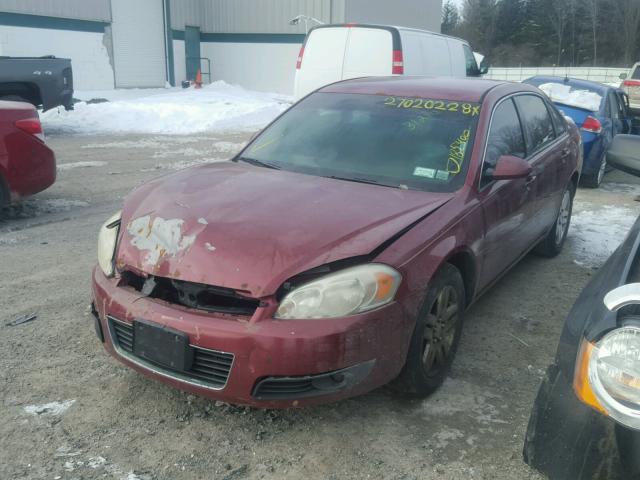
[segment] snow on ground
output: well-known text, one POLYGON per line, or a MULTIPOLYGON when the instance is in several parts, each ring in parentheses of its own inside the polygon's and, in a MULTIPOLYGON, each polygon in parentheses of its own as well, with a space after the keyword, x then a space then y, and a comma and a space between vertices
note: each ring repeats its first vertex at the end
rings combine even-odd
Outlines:
POLYGON ((40 405, 29 405, 24 407, 24 411, 29 414, 36 415, 48 415, 57 416, 62 414, 72 406, 76 401, 75 399, 62 402, 52 402, 40 405))
POLYGON ((602 97, 597 93, 586 90, 581 90, 573 88, 572 86, 558 83, 545 83, 538 87, 549 96, 552 101, 575 107, 586 109, 592 111, 599 111, 602 97))
POLYGON ((97 167, 103 166, 108 163, 104 161, 81 161, 79 162, 73 162, 67 163, 57 164, 57 168, 60 172, 60 170, 68 170, 76 168, 80 168, 97 167))
MULTIPOLYGON (((254 130, 267 124, 291 104, 291 98, 282 95, 250 91, 218 81, 199 89, 184 89, 136 90, 128 93, 118 90, 104 96, 113 98, 113 101, 89 104, 82 102, 75 104, 75 110, 69 111, 55 109, 45 112, 40 116, 46 132, 55 130, 80 134, 115 133, 187 134, 216 131, 241 131, 254 130)), ((109 92, 92 92, 91 97, 95 94, 109 92)))
POLYGON ((623 241, 631 227, 637 219, 638 213, 629 208, 607 205, 593 209, 576 201, 571 221, 569 236, 567 242, 576 259, 576 263, 580 265, 595 268, 600 267, 623 241))

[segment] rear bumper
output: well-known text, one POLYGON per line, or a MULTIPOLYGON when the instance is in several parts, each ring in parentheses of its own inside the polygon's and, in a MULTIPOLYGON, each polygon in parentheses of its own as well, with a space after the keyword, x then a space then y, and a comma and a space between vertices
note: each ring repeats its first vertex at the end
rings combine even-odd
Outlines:
POLYGON ((395 304, 359 316, 313 321, 283 321, 270 318, 256 320, 258 313, 251 319, 202 312, 143 297, 137 292, 117 285, 118 280, 106 278, 97 267, 93 273, 92 290, 97 319, 96 332, 104 336, 104 346, 109 353, 128 366, 167 384, 199 395, 232 403, 272 408, 280 408, 328 402, 361 394, 387 383, 399 373, 404 363, 411 332, 401 327, 404 320, 400 306, 395 304), (194 381, 189 372, 176 372, 150 364, 120 350, 109 317, 129 326, 136 319, 143 319, 186 334, 193 349, 231 355, 233 359, 225 384, 212 386, 194 381), (260 389, 266 382, 271 388, 260 389))
POLYGON ((554 363, 548 370, 538 392, 532 411, 526 435, 523 454, 525 462, 553 480, 573 479, 578 480, 628 480, 640 478, 640 433, 623 428, 610 419, 581 403, 574 393, 571 383, 554 363), (623 462, 622 457, 629 460, 623 462))

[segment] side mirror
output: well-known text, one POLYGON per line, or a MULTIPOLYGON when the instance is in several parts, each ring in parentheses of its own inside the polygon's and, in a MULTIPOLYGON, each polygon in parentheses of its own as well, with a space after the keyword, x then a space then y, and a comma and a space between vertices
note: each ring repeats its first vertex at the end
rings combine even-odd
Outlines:
POLYGON ((483 75, 487 74, 489 71, 490 66, 489 61, 488 63, 485 57, 480 64, 479 69, 480 74, 483 75))
POLYGON ((640 136, 634 135, 625 135, 621 134, 615 136, 611 145, 607 153, 607 163, 620 170, 635 176, 640 176, 640 136))
POLYGON ((627 78, 627 73, 621 73, 619 76, 620 80, 626 80, 627 78))
POLYGON ((508 155, 504 155, 498 158, 495 168, 494 168, 492 173, 489 174, 493 180, 503 180, 525 178, 531 174, 532 168, 526 160, 518 157, 508 155))

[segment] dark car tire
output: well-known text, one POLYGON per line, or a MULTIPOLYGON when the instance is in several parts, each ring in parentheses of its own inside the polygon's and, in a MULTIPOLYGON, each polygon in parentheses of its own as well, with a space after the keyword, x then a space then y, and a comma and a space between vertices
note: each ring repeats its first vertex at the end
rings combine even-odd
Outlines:
POLYGON ((605 175, 607 171, 606 153, 603 154, 601 159, 600 164, 598 171, 593 174, 587 175, 583 175, 581 178, 581 185, 590 188, 599 188, 605 175))
POLYGON ((463 312, 466 306, 464 282, 458 269, 449 264, 445 264, 434 277, 431 282, 424 301, 420 309, 409 347, 406 362, 400 374, 391 386, 394 390, 407 396, 423 398, 436 391, 448 374, 460 340, 463 322, 463 312))
POLYGON ((554 223, 544 240, 535 247, 534 252, 539 255, 550 258, 557 256, 561 251, 566 240, 571 220, 573 204, 573 200, 575 193, 575 189, 572 183, 564 191, 560 207, 554 223))

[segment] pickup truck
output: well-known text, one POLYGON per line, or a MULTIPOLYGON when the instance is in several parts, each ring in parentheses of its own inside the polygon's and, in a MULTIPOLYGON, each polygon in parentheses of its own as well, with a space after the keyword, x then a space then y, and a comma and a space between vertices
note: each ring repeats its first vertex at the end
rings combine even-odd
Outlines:
POLYGON ((0 56, 0 100, 23 101, 30 103, 36 107, 41 107, 45 111, 60 106, 64 106, 66 110, 73 110, 73 78, 71 60, 52 56, 36 57, 12 57, 0 56))

